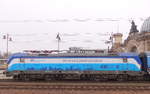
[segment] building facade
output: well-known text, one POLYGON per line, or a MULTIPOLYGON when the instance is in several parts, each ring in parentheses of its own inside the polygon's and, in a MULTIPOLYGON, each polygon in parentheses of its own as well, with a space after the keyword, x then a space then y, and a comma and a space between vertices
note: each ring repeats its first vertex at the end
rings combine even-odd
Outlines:
POLYGON ((122 36, 124 36, 120 33, 117 33, 113 35, 114 41, 112 46, 112 50, 115 52, 135 52, 140 53, 150 51, 150 17, 146 19, 143 24, 140 31, 136 29, 138 28, 137 27, 134 22, 133 20, 131 23, 131 28, 128 36, 126 40, 125 38, 125 41, 122 42, 122 36))

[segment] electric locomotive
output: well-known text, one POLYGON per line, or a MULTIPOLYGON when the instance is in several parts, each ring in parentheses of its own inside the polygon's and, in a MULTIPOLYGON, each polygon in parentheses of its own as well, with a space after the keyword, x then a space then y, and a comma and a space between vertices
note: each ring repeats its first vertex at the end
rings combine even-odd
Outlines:
POLYGON ((8 67, 6 71, 6 76, 11 76, 16 80, 28 80, 43 79, 48 80, 67 79, 71 79, 92 80, 116 80, 120 81, 129 80, 145 80, 149 79, 150 65, 150 53, 144 53, 139 55, 137 54, 130 53, 112 54, 108 54, 88 53, 65 53, 45 54, 38 54, 20 53, 16 53, 18 54, 13 54, 9 59, 7 65, 8 63, 8 67))

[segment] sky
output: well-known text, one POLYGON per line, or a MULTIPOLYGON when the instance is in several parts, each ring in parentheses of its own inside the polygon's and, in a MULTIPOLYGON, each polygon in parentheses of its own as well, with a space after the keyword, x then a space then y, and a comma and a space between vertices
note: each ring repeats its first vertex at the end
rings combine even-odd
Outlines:
POLYGON ((8 46, 10 52, 20 52, 24 50, 48 50, 57 49, 57 41, 56 37, 59 32, 61 39, 60 46, 60 50, 67 49, 70 47, 80 47, 88 49, 107 49, 110 44, 105 44, 105 41, 109 39, 110 35, 113 33, 123 33, 123 40, 127 37, 131 26, 130 21, 134 20, 136 24, 138 29, 140 30, 142 24, 145 19, 150 16, 150 11, 149 13, 150 5, 150 0, 0 0, 0 52, 6 52, 6 39, 3 39, 3 36, 7 34, 12 38, 12 41, 9 41, 8 46))

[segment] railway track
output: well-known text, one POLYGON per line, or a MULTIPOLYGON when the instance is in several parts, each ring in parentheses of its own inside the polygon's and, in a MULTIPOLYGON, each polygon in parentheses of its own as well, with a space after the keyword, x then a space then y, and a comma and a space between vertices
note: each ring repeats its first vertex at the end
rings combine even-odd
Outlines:
POLYGON ((5 89, 5 90, 7 89, 24 90, 83 90, 81 91, 86 90, 86 91, 89 90, 120 90, 118 91, 123 90, 150 90, 150 84, 144 83, 70 83, 72 82, 68 83, 61 82, 59 83, 44 83, 40 82, 42 83, 26 82, 0 82, 0 90, 5 89))
POLYGON ((145 86, 117 86, 111 85, 113 86, 104 86, 90 85, 91 86, 87 85, 46 85, 40 86, 42 85, 35 85, 37 86, 33 85, 28 86, 24 85, 14 85, 16 86, 2 85, 4 86, 0 86, 0 89, 33 89, 31 90, 36 89, 49 89, 47 90, 53 89, 54 91, 54 89, 69 90, 150 90, 150 85, 149 87, 145 86))

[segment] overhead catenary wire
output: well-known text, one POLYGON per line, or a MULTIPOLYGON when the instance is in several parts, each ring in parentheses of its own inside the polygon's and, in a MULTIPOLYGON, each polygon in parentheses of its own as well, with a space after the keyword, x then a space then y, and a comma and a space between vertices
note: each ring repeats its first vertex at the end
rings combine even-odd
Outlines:
POLYGON ((90 21, 103 22, 107 21, 108 22, 124 21, 128 21, 137 19, 141 21, 143 21, 147 18, 140 17, 138 18, 75 18, 71 19, 67 18, 69 19, 59 18, 53 18, 39 19, 20 19, 16 20, 18 19, 14 20, 8 19, 3 20, 5 19, 0 19, 0 23, 39 23, 52 22, 52 23, 59 22, 74 22, 72 21, 79 22, 86 22, 90 21))

